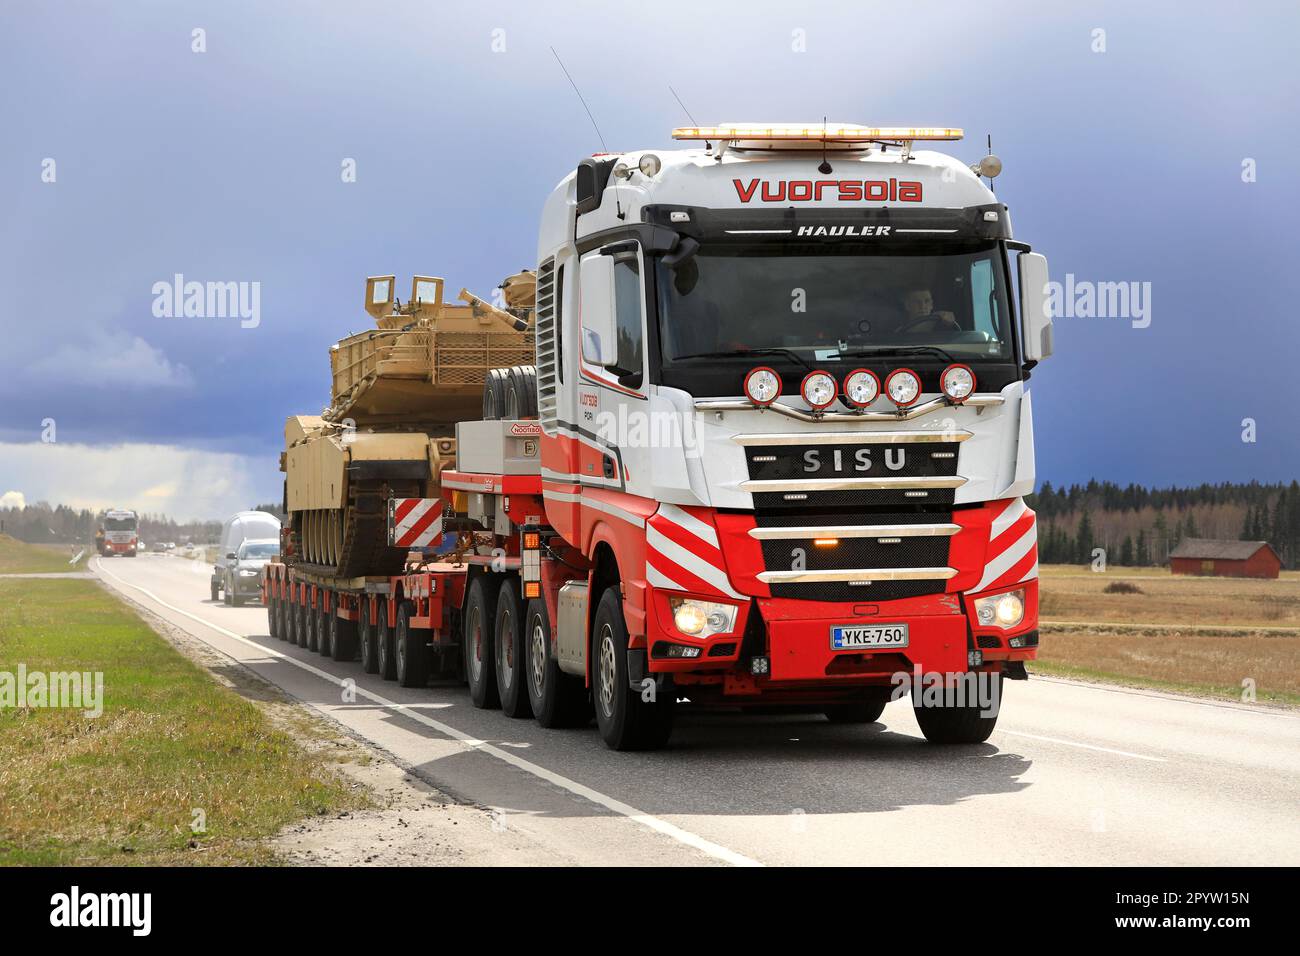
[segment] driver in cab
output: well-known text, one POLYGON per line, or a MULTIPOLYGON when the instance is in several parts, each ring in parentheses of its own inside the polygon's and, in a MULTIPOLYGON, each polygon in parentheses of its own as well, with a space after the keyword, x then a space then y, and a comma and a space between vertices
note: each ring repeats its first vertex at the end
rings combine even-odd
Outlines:
POLYGON ((930 290, 924 286, 904 290, 901 302, 903 315, 893 332, 900 333, 959 331, 960 327, 953 313, 949 311, 935 311, 933 296, 930 290))

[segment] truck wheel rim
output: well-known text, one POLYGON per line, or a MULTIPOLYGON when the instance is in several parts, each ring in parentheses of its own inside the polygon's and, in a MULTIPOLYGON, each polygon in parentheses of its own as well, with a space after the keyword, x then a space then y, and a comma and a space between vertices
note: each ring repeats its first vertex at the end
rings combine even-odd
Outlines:
POLYGON ((513 640, 509 639, 513 632, 512 614, 507 610, 503 615, 503 627, 497 637, 497 645, 496 649, 502 683, 506 688, 513 687, 515 670, 513 640))
POLYGON ((606 718, 612 718, 614 713, 614 703, 616 667, 614 644, 610 627, 606 624, 601 633, 600 674, 601 679, 600 696, 601 705, 606 718))
POLYGON ((531 676, 535 695, 540 699, 544 690, 545 635, 539 621, 535 622, 531 634, 531 676))
POLYGON ((482 628, 481 615, 477 607, 471 612, 471 634, 469 664, 472 676, 475 681, 480 680, 482 669, 482 662, 481 658, 482 648, 482 628))

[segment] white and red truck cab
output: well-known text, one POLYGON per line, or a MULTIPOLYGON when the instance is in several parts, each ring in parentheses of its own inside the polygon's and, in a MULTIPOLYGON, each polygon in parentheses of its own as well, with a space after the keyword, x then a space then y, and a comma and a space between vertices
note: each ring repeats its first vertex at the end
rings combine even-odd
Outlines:
POLYGON ((103 556, 119 555, 129 557, 137 557, 139 544, 138 529, 138 516, 134 511, 113 509, 106 512, 102 521, 103 535, 101 546, 103 556))
MULTIPOLYGON (((474 703, 553 725, 591 720, 615 749, 654 747, 667 741, 680 704, 812 708, 837 721, 873 722, 890 699, 907 692, 928 740, 947 743, 984 741, 994 728, 1002 679, 1022 679, 1038 645, 1036 525, 1024 499, 1035 487, 1029 372, 1051 352, 1046 260, 1012 237, 1009 213, 983 181, 1002 168, 992 155, 973 166, 915 144, 961 138, 959 129, 736 125, 673 131, 690 148, 597 155, 562 180, 542 208, 537 269, 536 420, 465 422, 458 427, 456 466, 441 473, 444 528, 460 540, 448 563, 366 587, 357 604, 346 590, 322 600, 338 619, 359 621, 362 662, 370 639, 403 684, 426 680, 428 653, 454 647, 474 703)), ((426 499, 391 503, 396 523, 429 507, 426 499)), ((270 597, 313 602, 271 578, 270 597)))

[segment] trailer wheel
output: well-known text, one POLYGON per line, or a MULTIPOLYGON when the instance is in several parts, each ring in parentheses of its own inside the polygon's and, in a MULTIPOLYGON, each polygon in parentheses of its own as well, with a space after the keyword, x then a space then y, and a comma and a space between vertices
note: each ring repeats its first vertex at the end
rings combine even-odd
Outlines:
POLYGON ((428 682, 430 663, 430 651, 426 644, 425 631, 411 627, 410 620, 414 615, 414 607, 411 601, 402 601, 398 608, 394 641, 396 678, 401 687, 424 687, 428 682))
POLYGON ((396 675, 394 639, 392 631, 388 624, 387 613, 387 598, 380 598, 377 603, 378 621, 374 629, 377 648, 377 671, 383 680, 394 680, 396 675))
POLYGON ((273 639, 278 639, 279 631, 279 627, 276 598, 271 597, 266 604, 268 634, 273 639))
POLYGON ((321 596, 321 604, 318 622, 316 650, 322 657, 330 657, 332 652, 332 641, 336 616, 335 598, 332 592, 325 591, 321 596))
POLYGON ((822 712, 831 723, 842 724, 867 724, 877 722, 890 698, 889 690, 877 691, 873 689, 862 699, 826 707, 822 712))
POLYGON ((306 627, 306 647, 309 652, 318 652, 320 629, 322 615, 318 605, 314 604, 308 607, 305 619, 306 627))
POLYGON ((310 613, 308 607, 302 603, 296 604, 295 625, 296 644, 300 647, 306 649, 309 641, 310 613))
MULTIPOLYGON (((983 707, 978 702, 959 706, 914 706, 915 717, 928 743, 943 745, 981 743, 987 740, 996 726, 997 714, 982 716, 983 707)), ((989 674, 990 681, 997 681, 999 692, 995 699, 1001 701, 1001 674, 989 674)))
POLYGON ((675 695, 670 691, 646 701, 643 690, 630 687, 627 655, 629 639, 617 585, 604 590, 597 607, 590 660, 592 691, 598 727, 607 745, 614 750, 647 750, 662 747, 671 736, 675 711, 675 695))
POLYGON ((363 600, 358 623, 358 636, 361 664, 363 672, 370 674, 379 673, 379 668, 376 635, 376 628, 371 625, 368 603, 363 600))
POLYGON ((350 662, 356 660, 358 653, 358 633, 357 622, 342 619, 335 616, 335 629, 332 639, 332 660, 340 662, 350 662))
POLYGON ((498 593, 494 626, 494 648, 493 659, 499 697, 503 712, 509 717, 524 718, 532 715, 528 692, 525 686, 524 615, 523 603, 519 596, 520 585, 517 578, 512 577, 503 583, 498 593))
POLYGON ((478 575, 470 585, 466 606, 462 644, 464 670, 469 686, 471 701, 476 708, 488 709, 500 706, 493 659, 493 632, 495 603, 500 582, 496 575, 478 575))
POLYGON ((551 628, 545 599, 537 598, 528 602, 525 618, 524 639, 525 650, 524 679, 531 709, 539 725, 548 728, 587 726, 592 716, 590 697, 582 679, 562 672, 551 654, 551 628))
POLYGON ((285 641, 293 641, 292 626, 292 611, 293 607, 286 597, 281 597, 278 601, 278 615, 280 622, 279 639, 285 641))

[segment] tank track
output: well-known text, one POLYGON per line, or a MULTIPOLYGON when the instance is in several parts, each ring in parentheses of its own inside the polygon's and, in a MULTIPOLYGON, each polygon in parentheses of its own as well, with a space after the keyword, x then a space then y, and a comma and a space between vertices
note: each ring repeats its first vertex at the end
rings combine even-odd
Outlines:
MULTIPOLYGON (((408 550, 387 546, 387 501, 389 497, 417 497, 421 495, 421 483, 417 481, 392 481, 379 480, 349 482, 348 504, 343 513, 343 536, 339 559, 334 566, 311 561, 302 556, 294 563, 306 570, 328 575, 343 577, 387 576, 401 573, 404 568, 408 550)), ((300 555, 304 554, 300 531, 295 530, 300 555)))

